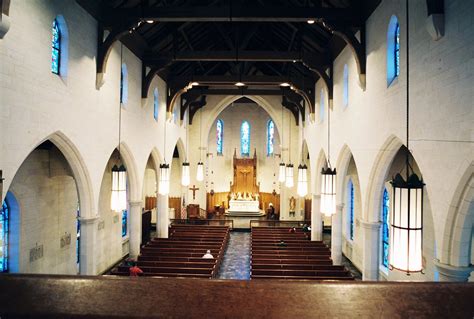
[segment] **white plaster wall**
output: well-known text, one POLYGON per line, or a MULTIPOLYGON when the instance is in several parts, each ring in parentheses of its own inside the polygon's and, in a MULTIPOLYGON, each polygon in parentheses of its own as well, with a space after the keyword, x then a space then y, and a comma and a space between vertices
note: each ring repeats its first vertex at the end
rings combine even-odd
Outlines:
POLYGON ((24 273, 69 274, 74 274, 78 272, 76 261, 76 218, 78 201, 76 185, 70 169, 65 159, 56 147, 51 150, 35 150, 27 158, 16 175, 10 190, 14 195, 19 205, 18 209, 11 210, 12 219, 19 220, 19 242, 13 243, 10 252, 11 264, 17 265, 10 271, 24 273), (43 245, 43 257, 30 262, 30 249, 43 245), (60 240, 66 233, 71 235, 71 243, 62 247, 60 245, 60 240))
MULTIPOLYGON (((473 135, 472 125, 474 121, 473 106, 474 57, 472 53, 474 48, 472 41, 466 40, 474 33, 474 24, 470 16, 474 3, 467 1, 451 0, 446 2, 446 32, 444 37, 437 42, 433 41, 425 29, 426 9, 424 1, 410 2, 411 13, 410 48, 411 105, 410 112, 410 148, 419 166, 426 184, 426 194, 430 201, 431 211, 426 211, 434 221, 433 234, 425 221, 425 234, 432 238, 432 246, 436 240, 436 259, 447 253, 442 245, 445 227, 451 227, 451 220, 447 220, 447 213, 458 182, 474 158, 473 135)), ((344 145, 350 148, 357 166, 360 182, 363 220, 378 221, 379 201, 369 201, 369 194, 372 190, 371 173, 377 164, 376 157, 384 152, 386 141, 393 135, 402 141, 406 139, 405 129, 406 89, 406 38, 404 1, 392 1, 384 0, 366 22, 367 76, 365 91, 359 86, 356 63, 351 52, 347 46, 334 62, 334 90, 333 111, 331 115, 331 162, 335 164, 344 145), (391 14, 398 15, 401 27, 400 76, 390 87, 386 87, 386 31, 391 14), (342 90, 343 68, 347 62, 349 69, 349 105, 346 109, 342 104, 342 90)), ((326 102, 326 120, 320 125, 317 111, 315 123, 306 127, 307 135, 318 138, 307 138, 311 158, 316 158, 322 148, 327 155, 327 106, 326 102)), ((316 86, 316 110, 319 110, 319 92, 323 86, 320 80, 316 86)), ((343 202, 340 195, 337 202, 343 202)))

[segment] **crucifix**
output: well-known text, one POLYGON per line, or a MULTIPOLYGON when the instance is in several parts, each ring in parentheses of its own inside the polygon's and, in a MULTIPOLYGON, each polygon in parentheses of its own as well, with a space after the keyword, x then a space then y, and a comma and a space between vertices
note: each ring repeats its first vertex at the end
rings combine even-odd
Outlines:
POLYGON ((194 184, 192 188, 189 188, 189 190, 193 191, 193 200, 195 200, 195 194, 198 189, 199 191, 199 188, 196 188, 196 187, 194 184))

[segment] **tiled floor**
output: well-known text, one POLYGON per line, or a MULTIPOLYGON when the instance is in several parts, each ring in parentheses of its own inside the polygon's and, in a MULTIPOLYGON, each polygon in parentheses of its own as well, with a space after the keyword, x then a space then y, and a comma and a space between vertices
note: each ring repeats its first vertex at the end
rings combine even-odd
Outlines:
POLYGON ((223 279, 250 280, 250 232, 234 232, 236 231, 230 233, 230 238, 219 273, 218 278, 223 279))

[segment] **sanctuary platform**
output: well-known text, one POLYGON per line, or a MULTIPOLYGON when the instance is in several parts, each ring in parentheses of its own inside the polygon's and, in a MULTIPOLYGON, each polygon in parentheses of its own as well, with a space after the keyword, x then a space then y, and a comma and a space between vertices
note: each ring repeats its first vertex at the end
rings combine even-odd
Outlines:
POLYGON ((231 214, 227 212, 225 214, 222 219, 228 220, 232 220, 233 222, 233 229, 250 229, 250 221, 253 220, 266 220, 266 216, 263 212, 259 211, 258 213, 250 212, 242 212, 231 214))

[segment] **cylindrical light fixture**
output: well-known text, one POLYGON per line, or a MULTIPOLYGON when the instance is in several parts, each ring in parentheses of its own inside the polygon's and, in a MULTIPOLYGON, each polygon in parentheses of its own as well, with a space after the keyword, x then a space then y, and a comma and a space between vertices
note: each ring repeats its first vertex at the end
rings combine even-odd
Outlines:
POLYGON ((336 169, 331 169, 328 164, 328 167, 322 169, 321 174, 322 181, 321 182, 321 213, 326 216, 330 216, 336 213, 336 169))
POLYGON ((298 167, 298 181, 297 192, 300 197, 304 197, 306 196, 308 192, 307 177, 307 166, 304 164, 300 164, 298 167))
POLYGON ((112 181, 111 204, 111 209, 116 212, 121 212, 127 208, 126 197, 127 199, 126 188, 126 168, 122 165, 119 167, 115 164, 112 169, 112 181))
POLYGON ((293 164, 289 163, 286 167, 286 172, 285 185, 287 188, 291 188, 294 187, 294 168, 293 164))
POLYGON ((279 181, 280 183, 284 183, 286 178, 286 167, 285 163, 281 162, 279 165, 279 181))
POLYGON ((199 161, 197 165, 197 169, 196 180, 200 182, 204 180, 204 166, 203 162, 199 161))
POLYGON ((422 271, 422 244, 423 206, 423 194, 424 182, 414 173, 408 177, 406 182, 400 174, 396 175, 391 182, 393 188, 392 201, 392 210, 390 220, 390 268, 400 270, 409 273, 422 271))
POLYGON ((160 164, 159 189, 159 194, 164 195, 170 194, 169 193, 170 184, 170 179, 169 164, 163 163, 165 164, 160 164))
POLYGON ((189 186, 190 182, 190 166, 189 162, 183 162, 182 165, 182 178, 181 182, 182 186, 189 186))

